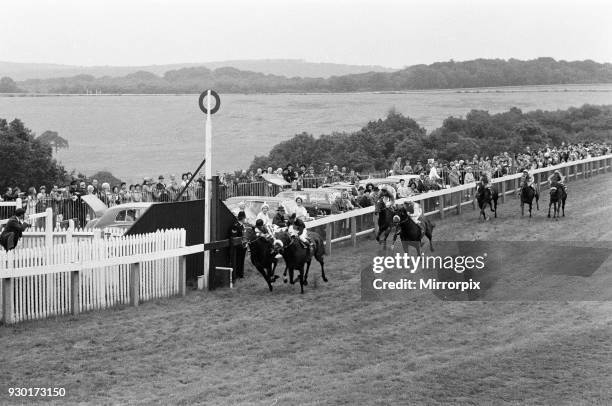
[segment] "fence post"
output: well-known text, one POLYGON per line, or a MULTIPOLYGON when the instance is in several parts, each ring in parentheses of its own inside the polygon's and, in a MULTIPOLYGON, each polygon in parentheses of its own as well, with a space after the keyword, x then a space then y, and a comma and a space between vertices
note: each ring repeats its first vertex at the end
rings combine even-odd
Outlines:
POLYGON ((501 183, 501 202, 504 203, 505 203, 506 195, 506 183, 503 179, 500 183, 501 183))
POLYGON ((356 231, 357 233, 356 217, 351 217, 350 222, 351 239, 353 247, 356 247, 357 245, 357 240, 356 231))
POLYGON ((71 271, 71 315, 75 315, 79 314, 80 310, 80 271, 71 271))
POLYGON ((458 193, 457 211, 457 215, 460 215, 462 211, 463 195, 463 190, 460 190, 458 193))
POLYGON ((445 216, 444 209, 444 195, 440 195, 438 199, 439 199, 439 204, 440 218, 443 219, 444 219, 444 214, 445 216))
POLYGON ((186 256, 182 256, 180 257, 179 258, 179 295, 181 296, 185 296, 186 294, 186 256))
POLYGON ((135 307, 139 305, 140 276, 140 263, 133 263, 130 267, 130 305, 135 307))
POLYGON ((2 300, 3 320, 4 324, 12 324, 15 322, 14 317, 14 308, 13 285, 13 278, 6 278, 2 280, 2 300))
POLYGON ((327 254, 330 255, 331 255, 331 249, 332 231, 333 229, 332 224, 331 222, 326 224, 326 242, 327 254))
POLYGON ((567 165, 564 169, 565 174, 565 178, 569 183, 569 168, 567 165))
POLYGON ((70 219, 68 222, 68 228, 66 232, 66 242, 67 244, 72 243, 73 239, 74 228, 75 228, 74 220, 70 219))
POLYGON ((45 211, 46 215, 45 220, 45 246, 50 248, 53 244, 53 212, 51 208, 47 208, 45 211))

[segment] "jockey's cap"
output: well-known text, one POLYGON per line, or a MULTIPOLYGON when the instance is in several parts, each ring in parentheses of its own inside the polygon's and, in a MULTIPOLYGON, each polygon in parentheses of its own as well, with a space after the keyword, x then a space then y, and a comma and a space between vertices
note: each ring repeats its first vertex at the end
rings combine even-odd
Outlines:
POLYGON ((274 246, 280 247, 282 248, 284 244, 283 243, 281 240, 277 239, 275 239, 274 242, 274 246))
POLYGON ((393 223, 399 223, 400 221, 400 217, 397 215, 396 214, 393 218, 393 223))
POLYGON ((285 211, 285 207, 283 205, 279 205, 278 210, 279 211, 285 211))
POLYGON ((295 198, 296 203, 297 202, 300 201, 298 202, 303 202, 303 199, 302 198, 298 196, 298 197, 295 198))
POLYGON ((528 171, 529 170, 525 169, 524 168, 523 173, 528 173, 528 171))

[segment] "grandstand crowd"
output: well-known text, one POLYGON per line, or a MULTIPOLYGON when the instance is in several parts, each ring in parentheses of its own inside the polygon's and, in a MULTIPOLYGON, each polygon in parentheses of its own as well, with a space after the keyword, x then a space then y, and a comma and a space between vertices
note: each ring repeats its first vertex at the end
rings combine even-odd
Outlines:
MULTIPOLYGON (((420 176, 397 188, 398 197, 406 197, 416 193, 474 182, 486 173, 490 179, 516 173, 524 169, 536 169, 571 161, 608 154, 611 150, 610 144, 600 143, 586 143, 564 144, 534 149, 526 148, 522 151, 515 153, 504 152, 490 157, 474 155, 471 159, 459 159, 444 163, 433 159, 419 160, 413 163, 399 156, 388 170, 375 176, 382 177, 390 175, 413 174, 420 176)), ((162 174, 156 178, 145 177, 141 183, 128 185, 124 182, 114 185, 99 183, 97 179, 75 179, 68 185, 41 185, 38 189, 31 185, 24 193, 19 185, 8 187, 0 197, 0 201, 14 201, 21 198, 27 214, 40 212, 49 207, 65 218, 71 218, 84 195, 94 195, 108 206, 131 202, 167 202, 176 200, 184 188, 179 200, 189 200, 203 197, 203 181, 201 177, 190 183, 191 173, 185 173, 179 178, 171 174, 167 181, 162 174)), ((238 195, 256 195, 271 196, 281 191, 264 181, 264 175, 274 175, 285 180, 296 190, 332 183, 343 182, 357 185, 351 192, 342 195, 338 204, 340 211, 368 205, 368 199, 361 198, 366 191, 367 179, 373 175, 363 175, 347 167, 326 163, 318 169, 312 165, 300 164, 295 167, 291 164, 275 170, 271 167, 219 174, 222 198, 238 195)))

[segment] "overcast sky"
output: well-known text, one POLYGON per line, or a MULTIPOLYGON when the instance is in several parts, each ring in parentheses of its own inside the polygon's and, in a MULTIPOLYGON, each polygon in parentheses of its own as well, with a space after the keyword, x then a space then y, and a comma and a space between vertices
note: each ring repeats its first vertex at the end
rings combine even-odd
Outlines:
POLYGON ((592 59, 601 62, 612 62, 612 1, 545 1, 541 0, 473 1, 308 0, 197 1, 179 0, 55 0, 1 0, 2 19, 0 26, 0 61, 39 62, 84 65, 138 65, 217 61, 232 59, 296 58, 310 61, 377 65, 400 67, 419 63, 480 58, 509 58, 528 59, 545 56, 568 60, 592 59))

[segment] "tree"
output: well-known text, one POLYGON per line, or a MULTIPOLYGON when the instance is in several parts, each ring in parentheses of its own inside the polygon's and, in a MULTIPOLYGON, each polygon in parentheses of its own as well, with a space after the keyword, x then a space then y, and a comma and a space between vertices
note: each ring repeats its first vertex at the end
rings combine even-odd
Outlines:
POLYGON ((17 93, 22 92, 11 77, 3 77, 1 78, 0 79, 0 93, 17 93))
POLYGON ((39 141, 47 144, 54 148, 56 153, 60 149, 66 148, 65 149, 69 148, 68 141, 63 138, 64 137, 59 136, 57 132, 51 131, 46 131, 37 138, 39 141))
POLYGON ((53 159, 51 146, 35 138, 33 134, 18 118, 9 123, 4 119, 0 119, 0 189, 9 186, 18 186, 23 189, 32 186, 38 187, 42 185, 50 186, 54 184, 62 184, 66 183, 68 175, 65 169, 53 159))

